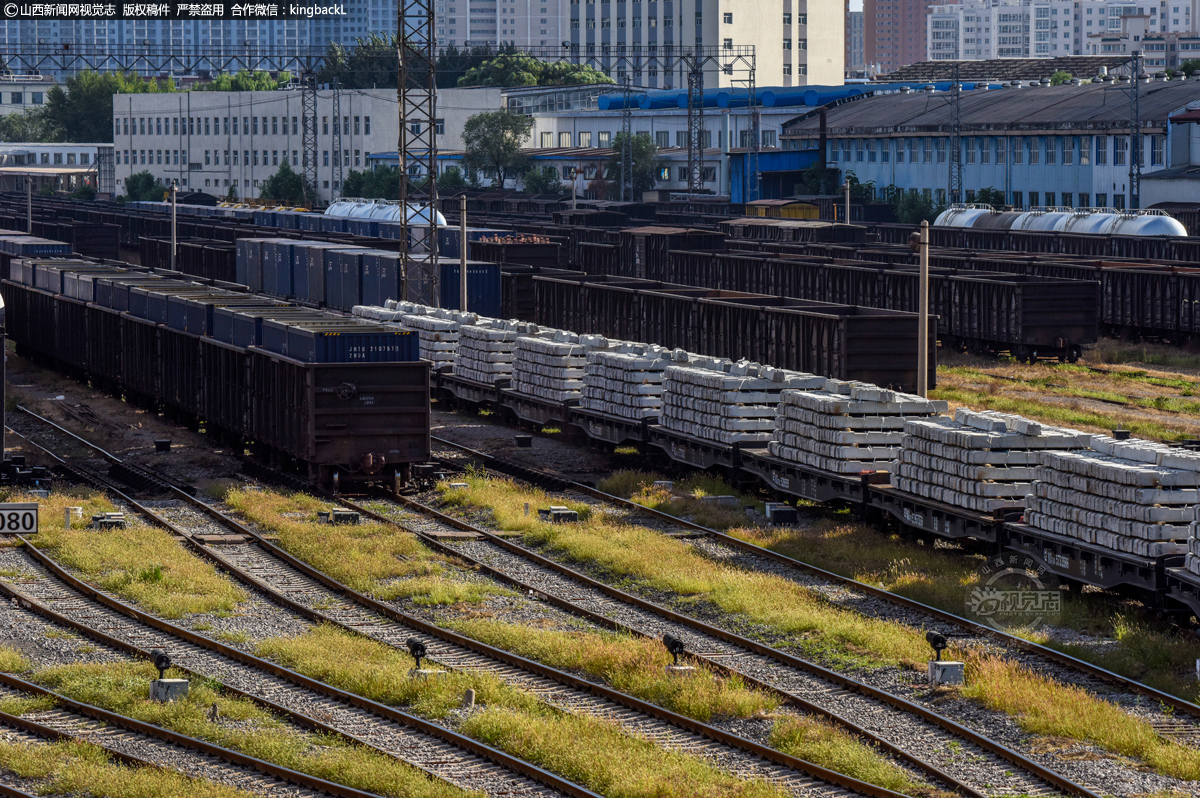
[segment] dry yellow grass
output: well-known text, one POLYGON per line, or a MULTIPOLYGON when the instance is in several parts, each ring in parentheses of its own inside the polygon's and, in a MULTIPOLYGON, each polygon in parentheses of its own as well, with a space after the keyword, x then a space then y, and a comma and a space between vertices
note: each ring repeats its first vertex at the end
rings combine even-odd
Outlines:
POLYGON ((441 717, 459 705, 466 688, 476 690, 476 711, 461 723, 460 731, 603 794, 623 798, 662 798, 680 794, 681 785, 686 785, 687 795, 703 798, 783 798, 783 791, 760 781, 745 781, 719 771, 699 758, 663 749, 647 740, 629 735, 613 722, 565 714, 539 701, 535 696, 505 685, 486 673, 452 672, 437 678, 408 678, 411 661, 407 655, 380 643, 322 625, 299 637, 268 640, 259 646, 258 653, 325 682, 387 704, 401 706, 426 717, 441 717))
POLYGON ((26 659, 20 652, 8 645, 0 645, 0 672, 11 673, 19 673, 30 669, 30 665, 26 659))
POLYGON ((1025 731, 1035 734, 1075 739, 1094 743, 1111 752, 1138 759, 1160 773, 1189 781, 1200 780, 1200 750, 1169 742, 1158 736, 1146 721, 1132 716, 1116 705, 1102 699, 1081 688, 1054 682, 1018 666, 990 657, 972 656, 967 659, 967 686, 963 690, 964 695, 978 700, 986 706, 1012 715, 1025 731))
POLYGON ((311 775, 392 798, 464 798, 475 795, 436 779, 413 767, 367 747, 348 744, 337 737, 299 731, 284 724, 247 699, 225 696, 215 685, 193 679, 188 696, 164 705, 146 698, 146 685, 157 673, 149 663, 116 663, 73 665, 50 669, 37 674, 36 681, 69 697, 184 734, 198 738, 311 775), (224 722, 211 723, 207 715, 214 704, 224 722))
POLYGON ((253 798, 253 794, 233 787, 191 777, 156 767, 130 767, 113 762, 103 750, 87 743, 68 742, 52 743, 22 743, 0 742, 0 769, 23 778, 40 780, 39 792, 46 795, 93 796, 97 798, 253 798))
POLYGON ((673 661, 661 642, 624 634, 551 630, 489 620, 468 620, 450 624, 457 631, 488 644, 563 670, 580 671, 602 680, 614 688, 704 722, 717 718, 745 718, 767 713, 778 707, 780 701, 776 697, 745 686, 739 678, 722 679, 704 667, 689 679, 667 678, 664 668, 673 661))
POLYGON ((79 573, 82 578, 137 604, 150 612, 169 618, 177 618, 194 613, 231 612, 246 598, 245 591, 220 575, 213 566, 188 553, 163 529, 147 525, 127 514, 127 529, 97 530, 86 528, 92 514, 117 509, 100 494, 86 490, 65 489, 54 491, 47 500, 18 495, 17 501, 40 501, 40 531, 34 543, 61 564, 79 573), (64 510, 71 506, 83 506, 84 520, 74 520, 71 530, 64 527, 64 510))
MULTIPOLYGON (((457 631, 486 643, 564 670, 579 672, 604 681, 613 688, 705 722, 728 717, 763 717, 779 706, 777 698, 745 687, 739 677, 720 678, 703 666, 689 679, 667 678, 664 668, 672 659, 660 642, 616 633, 550 630, 485 620, 473 620, 452 624, 457 631)), ((828 723, 804 716, 788 715, 777 720, 769 744, 789 754, 843 774, 905 794, 928 793, 931 788, 916 781, 858 739, 828 723)))
POLYGON ((225 496, 226 503, 243 516, 278 537, 279 545, 293 555, 354 589, 382 600, 409 598, 419 604, 449 604, 481 601, 491 596, 508 592, 490 585, 461 579, 442 556, 431 551, 414 536, 391 525, 366 521, 357 525, 332 525, 315 523, 316 512, 329 509, 329 504, 311 496, 299 493, 283 494, 266 490, 232 489, 225 496))
POLYGON ((540 521, 534 514, 524 516, 524 504, 542 508, 554 502, 543 492, 507 481, 470 476, 459 479, 469 484, 465 489, 442 488, 446 504, 489 508, 501 529, 522 531, 530 542, 550 547, 574 561, 587 562, 616 577, 631 579, 649 588, 673 592, 690 599, 710 602, 713 606, 796 637, 802 648, 836 658, 849 654, 882 663, 915 665, 924 661, 929 650, 922 633, 905 625, 868 618, 833 606, 812 591, 788 579, 706 559, 684 543, 647 528, 617 523, 601 512, 573 524, 553 524, 540 521))

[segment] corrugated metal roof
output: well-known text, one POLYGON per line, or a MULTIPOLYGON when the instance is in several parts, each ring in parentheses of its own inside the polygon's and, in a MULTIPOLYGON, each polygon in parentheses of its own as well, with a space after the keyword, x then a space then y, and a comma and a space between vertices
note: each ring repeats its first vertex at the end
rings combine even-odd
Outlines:
MULTIPOLYGON (((963 131, 1075 128, 1127 128, 1130 115, 1130 84, 1116 83, 963 92, 960 103, 963 131)), ((854 134, 875 135, 911 132, 949 132, 952 122, 950 100, 948 93, 915 93, 864 97, 826 110, 828 132, 838 135, 854 134)), ((1163 127, 1169 115, 1200 99, 1200 82, 1188 81, 1140 83, 1140 111, 1144 126, 1163 127)), ((783 132, 785 136, 811 135, 819 130, 819 115, 815 111, 785 123, 783 132)))
POLYGON ((954 61, 946 60, 926 61, 908 65, 879 78, 880 81, 916 81, 945 80, 950 78, 954 64, 958 63, 960 80, 968 81, 982 79, 1010 80, 1017 79, 1039 79, 1051 77, 1056 71, 1065 71, 1075 77, 1088 78, 1096 75, 1102 65, 1110 70, 1127 65, 1130 59, 1129 55, 1108 55, 1104 56, 1067 56, 1048 58, 966 60, 954 61))

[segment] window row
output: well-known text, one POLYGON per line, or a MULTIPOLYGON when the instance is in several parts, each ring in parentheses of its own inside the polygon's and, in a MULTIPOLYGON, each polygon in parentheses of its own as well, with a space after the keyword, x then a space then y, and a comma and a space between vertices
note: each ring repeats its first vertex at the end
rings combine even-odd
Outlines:
MULTIPOLYGON (((539 134, 538 145, 541 149, 581 147, 593 147, 593 134, 590 130, 574 133, 568 132, 544 132, 539 134)), ((671 147, 684 148, 688 146, 687 131, 674 131, 674 141, 672 145, 672 131, 654 131, 654 140, 657 148, 662 149, 671 147)), ((762 130, 760 144, 764 147, 777 147, 777 130, 762 130)), ((600 131, 595 134, 595 147, 612 147, 612 133, 608 131, 600 131)), ((712 130, 702 130, 701 135, 701 147, 712 148, 712 130)), ((741 130, 739 134, 739 147, 749 147, 751 142, 751 131, 741 130)), ((718 131, 718 146, 724 147, 725 131, 718 131)), ((649 135, 648 131, 641 131, 634 135, 649 135)))
MULTIPOLYGON (((1126 208, 1126 195, 1118 193, 1110 194, 1102 192, 1094 195, 1095 203, 1091 202, 1094 196, 1087 192, 1074 193, 1070 192, 1040 191, 1014 191, 1006 196, 1003 191, 990 187, 979 190, 965 190, 965 198, 968 203, 974 202, 979 194, 985 191, 992 196, 993 202, 997 193, 1000 197, 998 204, 1021 208, 1030 207, 1102 208, 1109 207, 1119 210, 1126 208)), ((921 195, 943 206, 947 200, 947 193, 945 188, 932 189, 928 188, 920 189, 913 188, 908 190, 910 194, 916 196, 921 195)))
MULTIPOLYGON (((122 150, 117 162, 134 165, 165 165, 186 166, 190 169, 197 169, 203 166, 260 166, 279 166, 282 152, 282 161, 288 162, 288 150, 225 150, 204 150, 203 162, 189 163, 187 150, 122 150)), ((361 150, 355 149, 351 160, 351 149, 344 149, 340 157, 338 151, 333 151, 332 165, 360 167, 370 155, 369 150, 364 156, 361 150)), ((293 149, 291 153, 291 166, 300 168, 302 159, 301 151, 293 149)), ((325 149, 322 153, 322 166, 331 166, 331 152, 325 149)), ((83 153, 81 163, 87 164, 87 155, 83 153)), ((56 154, 56 163, 61 163, 61 154, 56 154)), ((74 163, 74 154, 70 154, 69 163, 74 163)))
MULTIPOLYGON (((1002 164, 1057 165, 1127 165, 1131 159, 1129 135, 1097 135, 1093 136, 1018 136, 996 137, 964 136, 961 141, 960 159, 964 165, 985 164, 1002 164)), ((894 139, 835 139, 828 142, 828 161, 886 163, 894 159, 894 163, 947 163, 950 138, 945 137, 903 137, 894 139)), ((1153 166, 1165 166, 1165 137, 1157 134, 1141 136, 1140 164, 1153 166)), ((797 149, 809 149, 815 147, 816 141, 799 139, 797 149)))
MULTIPOLYGON (((284 135, 289 135, 289 117, 270 116, 218 117, 123 117, 114 119, 114 135, 261 135, 284 135)), ((371 135, 371 116, 342 116, 333 118, 332 127, 334 135, 371 135)), ((290 135, 300 135, 301 117, 290 116, 290 135)), ((322 135, 330 135, 330 116, 322 116, 320 126, 322 135)), ((308 131, 308 120, 303 120, 303 127, 308 131)), ((439 133, 444 132, 439 120, 439 133)))

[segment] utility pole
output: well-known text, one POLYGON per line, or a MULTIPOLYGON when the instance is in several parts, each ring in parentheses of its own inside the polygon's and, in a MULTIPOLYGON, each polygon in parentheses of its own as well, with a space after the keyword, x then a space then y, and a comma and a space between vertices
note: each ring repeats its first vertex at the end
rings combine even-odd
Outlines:
POLYGON ((26 177, 27 199, 27 233, 32 236, 33 230, 32 196, 33 177, 26 177))
POLYGON ((436 32, 433 0, 399 0, 397 21, 399 68, 398 80, 400 247, 402 262, 405 299, 436 307, 440 306, 440 281, 437 234, 438 203, 437 180, 437 141, 436 32), (410 183, 425 177, 425 194, 419 206, 412 201, 413 188, 410 183))
POLYGON ((851 199, 851 187, 848 177, 844 182, 842 186, 844 194, 845 219, 845 223, 849 224, 851 221, 851 209, 850 205, 851 199))
POLYGON ((171 252, 170 269, 176 271, 177 255, 177 184, 172 180, 169 191, 171 207, 171 252))
POLYGON ((468 253, 467 202, 467 197, 464 192, 460 197, 460 283, 459 290, 460 294, 459 309, 463 312, 468 312, 468 283, 467 268, 468 253))
POLYGON ((1130 135, 1129 186, 1130 201, 1129 208, 1133 210, 1140 209, 1141 152, 1142 146, 1140 107, 1140 80, 1142 55, 1140 51, 1134 51, 1132 55, 1131 78, 1131 112, 1130 135))
POLYGON ((629 202, 633 202, 633 181, 632 110, 633 98, 631 77, 627 67, 622 83, 622 108, 621 123, 622 141, 621 164, 621 200, 629 202))
POLYGON ((303 169, 302 173, 303 183, 302 188, 306 205, 311 209, 318 205, 317 140, 317 95, 315 74, 305 73, 302 77, 301 102, 303 131, 302 136, 303 169))
POLYGON ((332 85, 332 100, 333 134, 332 138, 333 160, 332 183, 331 196, 334 201, 343 196, 343 160, 342 137, 343 132, 349 135, 349 131, 343 131, 343 121, 340 108, 341 96, 340 80, 335 79, 332 85))
POLYGON ((910 247, 919 254, 918 340, 917 377, 917 394, 923 398, 927 398, 928 392, 929 287, 929 222, 923 219, 920 226, 920 232, 913 232, 909 239, 910 247))
POLYGON ((702 193, 703 185, 702 175, 703 169, 703 101, 704 85, 703 60, 699 52, 695 52, 684 62, 687 69, 688 103, 688 193, 697 194, 702 193))

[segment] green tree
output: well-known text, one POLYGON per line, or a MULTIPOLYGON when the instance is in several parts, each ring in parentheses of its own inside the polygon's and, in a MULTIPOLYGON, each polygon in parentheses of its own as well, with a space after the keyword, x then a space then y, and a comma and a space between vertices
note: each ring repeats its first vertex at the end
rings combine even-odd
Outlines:
POLYGON ((524 191, 535 194, 556 194, 561 195, 569 193, 569 187, 560 180, 558 170, 550 165, 539 168, 533 168, 522 177, 524 191))
POLYGON ((995 207, 1001 207, 1006 204, 1004 193, 992 187, 987 187, 977 191, 974 202, 980 204, 986 204, 995 207))
POLYGON ((91 183, 85 182, 79 185, 69 196, 73 199, 87 201, 95 200, 96 191, 94 186, 91 183))
POLYGON ((399 196, 399 167, 386 166, 364 171, 351 171, 347 176, 343 184, 343 196, 348 197, 397 200, 399 196))
POLYGON ((469 118, 463 128, 463 138, 465 150, 463 165, 470 172, 490 174, 494 176, 494 185, 502 187, 508 176, 523 174, 527 167, 528 157, 522 147, 532 129, 533 121, 532 117, 500 111, 478 113, 469 118))
MULTIPOLYGON (((647 133, 634 134, 631 141, 632 157, 632 201, 639 201, 644 192, 653 190, 662 166, 657 156, 657 146, 647 133)), ((608 193, 611 199, 617 200, 621 199, 622 178, 621 180, 622 156, 625 144, 625 133, 618 133, 612 140, 613 155, 606 164, 606 178, 608 193)))
POLYGON ((822 161, 816 161, 801 173, 801 178, 796 187, 798 193, 809 195, 833 195, 841 192, 841 174, 839 170, 829 167, 822 161))
POLYGON ((462 49, 453 46, 443 49, 439 54, 437 65, 437 84, 439 88, 451 88, 459 85, 459 81, 472 69, 477 68, 485 62, 499 55, 513 55, 519 53, 515 46, 511 43, 494 50, 490 45, 480 45, 462 49))
POLYGON ((889 186, 884 195, 889 197, 895 210, 897 222, 903 224, 918 224, 922 221, 926 220, 932 223, 941 212, 945 209, 944 205, 935 204, 932 198, 914 189, 905 191, 894 186, 889 186))
POLYGON ((195 85, 192 90, 201 91, 271 91, 276 90, 290 83, 291 77, 288 72, 280 72, 277 78, 272 78, 269 72, 263 71, 241 70, 234 74, 222 73, 211 81, 195 85))
POLYGON ((260 198, 296 204, 302 203, 305 196, 303 178, 293 170, 286 160, 280 164, 279 169, 263 183, 260 193, 260 198))
POLYGON ((0 116, 0 141, 15 142, 37 142, 52 143, 60 140, 61 132, 50 123, 44 107, 20 113, 14 113, 0 116))
POLYGON ((1062 85, 1068 83, 1073 77, 1071 73, 1061 70, 1054 72, 1050 79, 1051 85, 1054 86, 1062 85))
POLYGON ((874 181, 870 181, 862 184, 853 171, 847 171, 845 180, 850 183, 850 190, 851 200, 855 202, 866 203, 874 201, 875 197, 876 189, 874 181))
POLYGON ((154 177, 147 169, 130 176, 125 183, 126 191, 125 198, 129 201, 159 201, 163 199, 165 188, 157 183, 154 177))
POLYGON ((332 83, 336 80, 347 89, 396 88, 399 66, 396 35, 386 36, 372 33, 356 40, 355 46, 348 48, 336 43, 329 45, 323 67, 317 74, 316 83, 332 83))
POLYGON ((1200 70, 1200 59, 1190 59, 1183 62, 1179 65, 1178 70, 1189 77, 1194 73, 1200 70))
POLYGON ((456 190, 468 187, 468 182, 464 178, 461 170, 457 167, 449 167, 440 177, 438 183, 439 189, 456 190))
POLYGON ((86 70, 66 78, 64 86, 54 86, 47 92, 45 108, 46 122, 50 129, 57 131, 58 140, 74 142, 113 142, 113 97, 119 93, 158 93, 168 90, 168 84, 144 80, 137 75, 115 72, 98 72, 86 70))
POLYGON ((603 73, 587 65, 564 62, 547 62, 525 54, 501 54, 467 70, 458 82, 458 86, 564 86, 594 84, 610 84, 616 82, 603 73))

